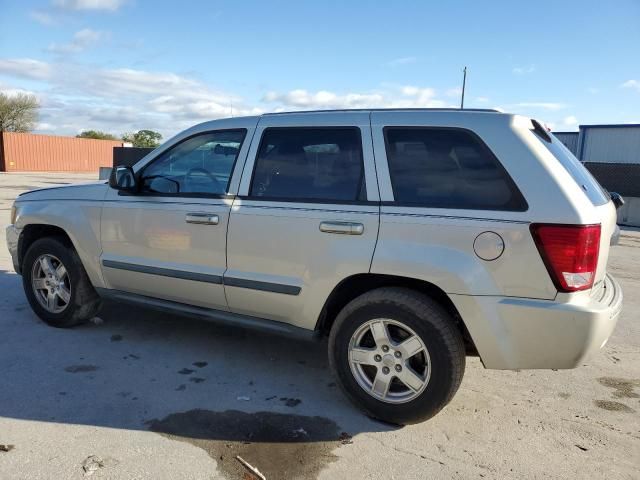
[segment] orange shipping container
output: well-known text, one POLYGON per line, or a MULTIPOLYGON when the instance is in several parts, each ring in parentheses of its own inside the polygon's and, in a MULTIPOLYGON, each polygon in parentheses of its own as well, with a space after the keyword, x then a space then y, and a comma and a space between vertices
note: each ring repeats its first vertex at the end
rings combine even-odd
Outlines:
POLYGON ((113 148, 124 146, 122 141, 99 140, 24 133, 2 132, 0 136, 0 171, 13 172, 98 172, 99 167, 111 167, 113 162, 113 148))

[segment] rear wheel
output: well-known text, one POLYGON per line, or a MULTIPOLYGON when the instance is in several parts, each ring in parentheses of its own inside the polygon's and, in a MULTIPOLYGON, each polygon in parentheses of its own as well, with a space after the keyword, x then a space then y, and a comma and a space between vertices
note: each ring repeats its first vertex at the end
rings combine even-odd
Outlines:
POLYGON ((93 317, 98 311, 100 304, 100 299, 90 282, 79 258, 74 248, 69 242, 57 237, 48 237, 37 240, 29 247, 24 258, 22 267, 24 291, 33 310, 40 318, 48 324, 55 327, 70 327, 81 323, 93 317))
POLYGON ((440 411, 451 399, 461 383, 465 365, 465 353, 463 340, 450 315, 437 303, 425 295, 408 289, 391 287, 374 290, 354 299, 339 314, 332 328, 329 343, 329 356, 331 367, 348 397, 371 416, 393 423, 402 424, 415 423, 428 419, 440 411))

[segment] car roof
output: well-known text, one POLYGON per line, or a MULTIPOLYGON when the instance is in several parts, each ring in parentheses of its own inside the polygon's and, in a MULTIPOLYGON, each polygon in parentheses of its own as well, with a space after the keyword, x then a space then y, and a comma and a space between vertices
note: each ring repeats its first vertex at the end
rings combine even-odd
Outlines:
POLYGON ((206 121, 196 125, 179 134, 178 137, 182 137, 212 128, 246 128, 248 124, 255 123, 261 118, 270 118, 274 119, 279 118, 283 120, 287 117, 298 118, 307 116, 319 118, 325 117, 325 120, 337 116, 364 115, 377 112, 384 113, 405 113, 410 114, 423 113, 431 115, 437 115, 441 114, 450 118, 453 115, 462 119, 472 115, 488 115, 494 117, 510 117, 514 115, 491 109, 483 109, 471 108, 467 109, 451 108, 370 108, 366 109, 342 109, 308 110, 264 113, 260 115, 247 116, 229 117, 206 121))

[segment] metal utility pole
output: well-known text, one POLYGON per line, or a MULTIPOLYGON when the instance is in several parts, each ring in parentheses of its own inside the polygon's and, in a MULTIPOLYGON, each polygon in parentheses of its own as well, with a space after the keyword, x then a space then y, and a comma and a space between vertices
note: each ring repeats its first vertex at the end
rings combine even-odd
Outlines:
POLYGON ((465 66, 463 70, 463 81, 461 97, 461 104, 460 108, 463 109, 464 109, 464 100, 466 83, 467 67, 465 66))

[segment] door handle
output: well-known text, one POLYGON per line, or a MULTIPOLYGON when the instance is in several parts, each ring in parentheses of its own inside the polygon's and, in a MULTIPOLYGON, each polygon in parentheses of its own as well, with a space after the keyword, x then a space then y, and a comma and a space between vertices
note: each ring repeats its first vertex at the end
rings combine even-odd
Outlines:
POLYGON ((187 213, 185 219, 187 223, 197 224, 212 225, 217 225, 219 222, 219 217, 217 214, 201 213, 187 213))
POLYGON ((319 228, 321 232, 337 234, 356 235, 362 235, 364 231, 364 225, 360 223, 349 222, 329 221, 322 221, 319 228))

